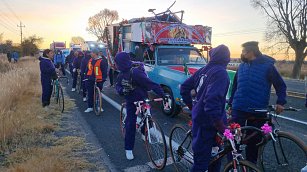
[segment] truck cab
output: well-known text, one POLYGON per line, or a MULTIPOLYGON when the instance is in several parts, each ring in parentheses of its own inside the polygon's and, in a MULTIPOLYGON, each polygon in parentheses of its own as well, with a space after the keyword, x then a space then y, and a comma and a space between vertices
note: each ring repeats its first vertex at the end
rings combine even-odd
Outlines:
MULTIPOLYGON (((188 45, 181 46, 175 45, 157 45, 154 50, 153 57, 146 58, 144 59, 145 69, 150 79, 159 84, 160 84, 164 91, 169 97, 169 103, 171 108, 168 110, 162 109, 164 114, 171 116, 175 116, 179 113, 181 109, 180 102, 181 97, 180 94, 180 87, 183 82, 192 75, 199 69, 207 64, 206 58, 202 56, 198 49, 196 47, 188 45)), ((228 71, 229 77, 233 78, 235 73, 234 71, 228 71)), ((228 97, 230 96, 228 93, 228 97)))

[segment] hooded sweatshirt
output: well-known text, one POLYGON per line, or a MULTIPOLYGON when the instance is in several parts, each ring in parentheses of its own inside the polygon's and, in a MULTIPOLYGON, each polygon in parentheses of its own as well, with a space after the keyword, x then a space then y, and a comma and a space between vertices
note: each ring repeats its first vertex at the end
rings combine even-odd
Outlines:
POLYGON ((148 91, 152 90, 158 95, 163 98, 164 93, 161 87, 156 83, 155 83, 149 79, 143 67, 137 67, 132 69, 134 70, 130 70, 132 67, 133 63, 130 58, 129 54, 124 52, 123 52, 116 54, 115 61, 117 68, 120 72, 117 78, 116 88, 117 92, 121 95, 124 95, 123 91, 122 81, 123 79, 128 80, 132 79, 132 82, 135 88, 127 95, 125 95, 125 98, 127 102, 133 102, 143 100, 148 97, 147 92, 148 91))
POLYGON ((188 106, 192 107, 192 98, 190 93, 193 88, 196 92, 196 101, 192 109, 192 116, 193 124, 206 127, 210 127, 214 126, 218 129, 223 130, 221 125, 226 119, 225 105, 226 103, 226 95, 228 90, 229 84, 229 78, 226 69, 227 65, 230 60, 230 53, 228 48, 224 45, 220 45, 209 52, 210 57, 210 61, 206 66, 201 68, 189 78, 181 85, 180 93, 184 101, 188 106))
POLYGON ((43 81, 52 82, 50 81, 54 78, 56 78, 56 74, 57 75, 55 70, 55 66, 54 65, 50 59, 45 57, 39 57, 40 63, 41 79, 42 83, 43 81))

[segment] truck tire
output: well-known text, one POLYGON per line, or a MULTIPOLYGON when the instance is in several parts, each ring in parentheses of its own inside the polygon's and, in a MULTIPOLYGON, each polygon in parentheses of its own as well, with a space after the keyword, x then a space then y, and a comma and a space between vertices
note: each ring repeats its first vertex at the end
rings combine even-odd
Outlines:
POLYGON ((165 110, 164 107, 164 101, 163 104, 161 106, 162 112, 166 115, 171 117, 175 117, 176 116, 180 113, 181 107, 178 105, 177 105, 173 96, 172 90, 168 87, 164 86, 163 88, 163 92, 164 90, 165 95, 169 97, 169 101, 171 108, 169 110, 165 110))

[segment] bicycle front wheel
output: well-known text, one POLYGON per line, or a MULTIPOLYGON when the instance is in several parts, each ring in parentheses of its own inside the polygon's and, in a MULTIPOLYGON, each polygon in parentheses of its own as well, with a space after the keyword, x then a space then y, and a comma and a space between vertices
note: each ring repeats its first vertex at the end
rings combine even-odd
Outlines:
POLYGON ((234 171, 239 172, 261 172, 261 170, 256 167, 256 165, 248 161, 244 160, 238 160, 235 164, 234 161, 231 162, 226 165, 223 171, 224 172, 234 171))
POLYGON ((146 119, 145 132, 145 143, 147 152, 150 159, 152 163, 157 169, 161 170, 165 167, 167 158, 167 147, 165 138, 164 133, 160 125, 152 118, 148 118, 146 119))
POLYGON ((124 113, 125 104, 123 103, 121 107, 120 114, 120 129, 122 137, 123 137, 124 139, 126 130, 125 127, 125 121, 127 116, 126 113, 124 113))
POLYGON ((276 133, 275 138, 276 141, 272 140, 267 143, 263 148, 261 155, 262 155, 262 168, 266 171, 292 172, 296 171, 300 171, 306 165, 307 161, 307 149, 305 143, 297 137, 289 133, 281 131, 277 131, 277 135, 276 133))
POLYGON ((189 171, 192 169, 193 161, 192 141, 192 137, 191 132, 190 132, 182 126, 180 125, 175 125, 171 131, 169 141, 171 156, 172 159, 175 167, 177 171, 189 171))
POLYGON ((57 98, 59 107, 61 112, 63 113, 64 111, 64 95, 62 87, 59 85, 58 88, 58 97, 57 98))
POLYGON ((98 87, 96 87, 94 93, 94 109, 95 113, 97 116, 100 115, 100 114, 102 110, 102 98, 100 90, 98 87))

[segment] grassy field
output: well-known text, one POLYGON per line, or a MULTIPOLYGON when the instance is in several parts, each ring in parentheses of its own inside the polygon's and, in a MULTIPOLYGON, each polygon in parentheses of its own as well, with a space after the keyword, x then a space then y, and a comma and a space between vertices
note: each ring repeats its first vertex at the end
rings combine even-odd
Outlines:
MULTIPOLYGON (((41 86, 40 81, 38 60, 29 57, 21 59, 17 64, 9 64, 5 58, 0 56, 0 133, 0 171, 25 172, 42 172, 87 171, 93 167, 88 161, 80 156, 80 152, 84 147, 84 139, 80 137, 71 136, 57 137, 53 134, 60 130, 60 126, 62 115, 54 104, 47 113, 41 106, 41 86)), ((65 101, 66 108, 70 109, 76 105, 71 101, 65 101)))
MULTIPOLYGON (((291 76, 292 71, 293 67, 293 64, 289 63, 277 62, 276 61, 275 66, 281 75, 284 77, 290 78, 291 76)), ((307 64, 303 64, 301 70, 301 72, 300 79, 304 79, 305 76, 307 76, 307 64)), ((237 70, 237 66, 228 66, 227 68, 231 70, 237 70)))

